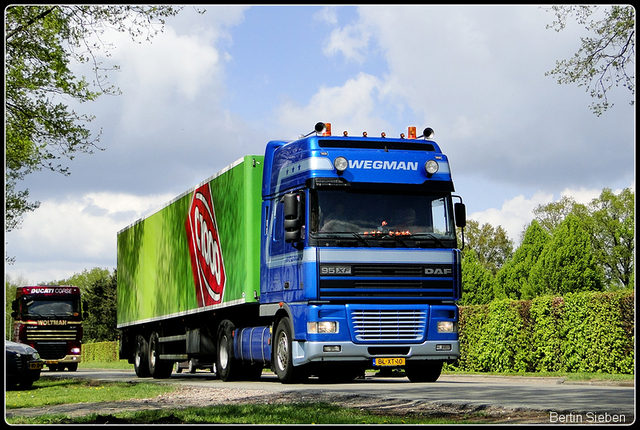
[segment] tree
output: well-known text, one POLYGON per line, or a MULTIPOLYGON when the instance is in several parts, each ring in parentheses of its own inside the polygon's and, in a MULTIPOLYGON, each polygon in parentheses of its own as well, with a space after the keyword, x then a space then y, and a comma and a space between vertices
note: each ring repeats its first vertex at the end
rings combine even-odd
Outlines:
MULTIPOLYGON (((66 6, 46 5, 42 6, 8 6, 5 10, 5 87, 6 91, 5 112, 5 202, 5 232, 19 227, 22 215, 39 207, 39 202, 28 202, 29 190, 18 190, 18 182, 32 172, 47 169, 65 175, 69 175, 69 168, 60 162, 63 157, 72 160, 77 153, 92 153, 97 150, 100 134, 93 136, 86 126, 94 117, 76 112, 66 104, 70 98, 80 103, 96 100, 101 94, 117 94, 118 90, 108 85, 104 73, 107 69, 97 62, 95 54, 102 49, 106 52, 113 47, 100 38, 108 28, 128 33, 134 41, 144 37, 148 40, 163 29, 164 18, 176 15, 183 7, 161 6, 96 5, 72 5, 66 6), (69 67, 73 61, 80 63, 93 62, 95 77, 93 91, 85 78, 75 76, 69 67)), ((13 260, 5 255, 8 262, 13 260)))
POLYGON ((634 268, 634 230, 635 226, 634 219, 635 203, 634 192, 628 188, 623 190, 619 195, 614 194, 611 189, 605 188, 599 197, 593 200, 589 206, 591 215, 588 219, 587 227, 591 236, 591 240, 595 256, 599 264, 603 267, 607 280, 611 287, 620 287, 627 288, 632 287, 634 268))
POLYGON ((111 276, 109 269, 96 267, 90 270, 85 269, 79 273, 75 273, 69 278, 57 281, 46 283, 39 283, 42 285, 70 285, 79 287, 84 294, 87 291, 91 285, 99 281, 103 281, 111 276))
POLYGON ((475 251, 478 261, 494 275, 504 263, 507 259, 511 257, 513 250, 513 242, 508 236, 506 232, 501 226, 495 227, 488 223, 484 223, 481 227, 478 222, 474 220, 469 220, 465 229, 465 249, 462 254, 466 256, 469 249, 475 251))
POLYGON ((560 200, 543 205, 543 204, 538 205, 533 211, 535 219, 543 229, 547 231, 547 233, 552 234, 570 213, 584 214, 586 210, 585 206, 576 202, 574 198, 569 196, 563 196, 560 200))
POLYGON ((96 342, 103 341, 112 341, 117 340, 118 336, 117 323, 117 301, 116 297, 117 285, 117 272, 114 270, 113 274, 95 280, 88 286, 85 296, 85 301, 88 306, 88 315, 85 321, 84 327, 84 336, 85 340, 91 340, 96 342))
POLYGON ((464 305, 487 304, 491 302, 494 297, 492 285, 493 281, 493 276, 490 271, 479 262, 476 252, 471 249, 465 253, 465 256, 462 261, 462 296, 460 304, 464 305))
POLYGON ((603 287, 603 276, 601 268, 597 263, 591 247, 591 239, 584 224, 577 215, 569 214, 554 233, 553 237, 545 246, 537 262, 531 271, 530 278, 531 290, 529 294, 533 297, 544 294, 556 294, 561 296, 567 293, 585 291, 601 291, 603 287))
POLYGON ((556 67, 545 75, 556 77, 558 84, 577 83, 580 87, 584 86, 594 100, 589 109, 599 116, 614 104, 609 103, 607 93, 612 87, 621 85, 629 90, 633 96, 630 105, 634 105, 635 83, 634 69, 635 55, 635 9, 632 5, 620 6, 615 5, 603 10, 603 19, 594 19, 601 10, 599 6, 552 6, 557 20, 547 27, 560 31, 564 29, 568 18, 574 15, 579 25, 585 25, 586 29, 595 33, 595 37, 581 38, 581 46, 578 51, 572 58, 556 62, 556 67))
POLYGON ((521 244, 510 259, 502 266, 495 279, 494 292, 496 298, 531 299, 537 296, 536 292, 532 289, 532 284, 530 280, 530 274, 533 268, 536 264, 546 245, 551 240, 551 235, 543 228, 542 228, 537 220, 533 220, 525 232, 521 244))

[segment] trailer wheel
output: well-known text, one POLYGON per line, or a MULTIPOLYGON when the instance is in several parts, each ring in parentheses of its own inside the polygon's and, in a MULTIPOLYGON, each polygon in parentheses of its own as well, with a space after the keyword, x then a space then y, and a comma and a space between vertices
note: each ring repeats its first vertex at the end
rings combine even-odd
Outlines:
POLYGON ((275 341, 273 346, 274 350, 274 362, 275 372, 279 379, 283 383, 292 383, 299 382, 304 379, 306 375, 303 368, 299 367, 294 367, 293 362, 292 339, 293 341, 293 330, 291 322, 289 318, 285 316, 278 324, 275 334, 275 341))
POLYGON ((436 382, 440 375, 442 370, 443 362, 441 361, 418 361, 420 362, 407 363, 405 369, 408 379, 412 382, 436 382))
POLYGON ((166 379, 170 377, 173 369, 173 363, 170 361, 163 360, 159 358, 160 352, 159 336, 157 332, 153 332, 150 338, 149 345, 149 354, 148 358, 149 368, 149 372, 154 379, 166 379))
POLYGON ((223 320, 220 324, 218 329, 217 340, 216 367, 218 376, 225 382, 239 379, 238 378, 238 370, 239 364, 234 356, 233 339, 233 332, 235 328, 234 324, 228 320, 223 320))
POLYGON ((143 378, 151 376, 149 371, 148 356, 148 344, 146 340, 142 335, 138 334, 136 337, 136 341, 134 355, 134 368, 135 372, 138 377, 143 378))

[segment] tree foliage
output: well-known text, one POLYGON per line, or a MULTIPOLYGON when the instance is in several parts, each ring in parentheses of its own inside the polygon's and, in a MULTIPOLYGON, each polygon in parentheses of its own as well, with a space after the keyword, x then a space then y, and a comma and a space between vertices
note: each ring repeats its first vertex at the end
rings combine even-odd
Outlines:
POLYGON ((85 340, 90 340, 96 342, 117 340, 118 336, 117 325, 117 302, 116 298, 117 288, 117 274, 115 270, 112 275, 96 280, 86 289, 85 300, 88 306, 88 316, 85 322, 85 328, 84 332, 85 340))
POLYGON ((538 205, 533 211, 534 217, 537 222, 547 233, 552 234, 570 213, 584 213, 584 206, 577 203, 573 197, 567 196, 562 196, 559 200, 543 205, 538 205))
POLYGON ((602 272, 596 261, 592 251, 589 235, 580 219, 573 215, 569 215, 560 225, 551 239, 544 248, 538 260, 531 271, 529 283, 533 292, 532 296, 537 296, 547 294, 562 296, 568 293, 584 291, 602 291, 602 272))
POLYGON ((517 299, 528 300, 547 294, 562 296, 571 292, 634 289, 634 261, 635 227, 634 218, 635 202, 634 193, 630 188, 616 194, 606 187, 599 197, 594 199, 587 205, 576 203, 573 198, 566 196, 557 201, 538 206, 534 211, 534 219, 524 231, 521 244, 516 250, 498 264, 493 256, 506 255, 500 229, 485 224, 481 229, 476 221, 469 221, 470 231, 464 235, 468 238, 467 247, 463 253, 463 305, 488 303, 495 299, 517 299), (492 290, 489 294, 487 287, 490 283, 492 290))
POLYGON ((507 259, 511 257, 513 250, 513 242, 508 236, 506 232, 501 226, 495 227, 488 223, 480 225, 476 220, 469 220, 465 229, 465 252, 472 250, 475 252, 478 262, 495 275, 507 259))
POLYGON ((529 299, 536 296, 531 287, 531 282, 530 275, 532 270, 550 239, 551 236, 535 219, 527 229, 525 233, 521 244, 515 252, 512 258, 506 262, 496 276, 494 289, 496 298, 525 299, 529 299))
POLYGON ((462 297, 460 303, 465 305, 482 304, 488 303, 494 298, 493 287, 493 275, 479 260, 475 251, 472 249, 466 251, 462 263, 462 282, 464 286, 462 297))
POLYGON ((618 195, 614 194, 611 189, 605 188, 599 197, 590 203, 591 217, 587 218, 587 227, 591 235, 591 241, 596 258, 602 265, 611 288, 621 287, 626 288, 633 285, 634 263, 634 236, 635 224, 634 220, 635 204, 634 192, 629 189, 625 189, 618 195))
POLYGON ((102 37, 108 29, 126 32, 135 40, 142 38, 150 39, 163 28, 164 18, 178 14, 182 7, 160 6, 98 5, 50 5, 38 6, 27 5, 23 6, 8 6, 5 10, 5 187, 5 232, 18 228, 24 213, 37 209, 39 202, 29 202, 29 189, 19 189, 18 183, 32 172, 46 169, 65 175, 69 175, 69 167, 63 164, 62 159, 72 160, 79 153, 90 154, 97 150, 100 134, 93 136, 86 126, 93 116, 77 112, 68 106, 69 99, 81 103, 95 101, 101 94, 117 94, 118 90, 108 85, 104 66, 95 59, 98 51, 108 52, 113 47, 102 37), (77 77, 71 70, 72 63, 92 63, 95 76, 91 86, 84 76, 77 77))
POLYGON ((552 6, 557 19, 547 27, 560 31, 564 29, 569 18, 574 17, 578 23, 594 33, 594 37, 581 38, 581 46, 571 59, 557 61, 554 69, 545 74, 555 77, 559 84, 577 83, 579 87, 584 87, 595 101, 590 105, 590 109, 599 116, 612 106, 607 97, 607 92, 615 86, 621 85, 631 91, 632 103, 635 92, 634 64, 635 60, 635 8, 630 5, 613 5, 604 9, 597 6, 572 5, 552 6))

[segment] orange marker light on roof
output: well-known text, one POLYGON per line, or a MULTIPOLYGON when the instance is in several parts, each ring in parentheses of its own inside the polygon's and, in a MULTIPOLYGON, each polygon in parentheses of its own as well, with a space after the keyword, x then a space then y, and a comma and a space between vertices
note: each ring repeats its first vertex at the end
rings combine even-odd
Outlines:
POLYGON ((323 133, 322 132, 322 136, 331 136, 331 124, 329 123, 325 123, 325 129, 323 133))
POLYGON ((408 128, 408 139, 416 139, 416 127, 411 126, 409 127, 408 128))

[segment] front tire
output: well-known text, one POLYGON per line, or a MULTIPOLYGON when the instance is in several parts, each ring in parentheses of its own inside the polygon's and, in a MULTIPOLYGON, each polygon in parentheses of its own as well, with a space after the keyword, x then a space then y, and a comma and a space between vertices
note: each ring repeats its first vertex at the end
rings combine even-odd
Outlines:
POLYGON ((293 353, 292 349, 293 331, 292 323, 287 316, 279 321, 275 334, 274 351, 274 370, 279 379, 283 383, 295 383, 305 379, 304 368, 293 366, 293 353))
POLYGON ((443 362, 441 361, 419 361, 417 362, 408 362, 405 368, 405 372, 408 378, 412 382, 436 382, 440 375, 442 370, 443 362))

